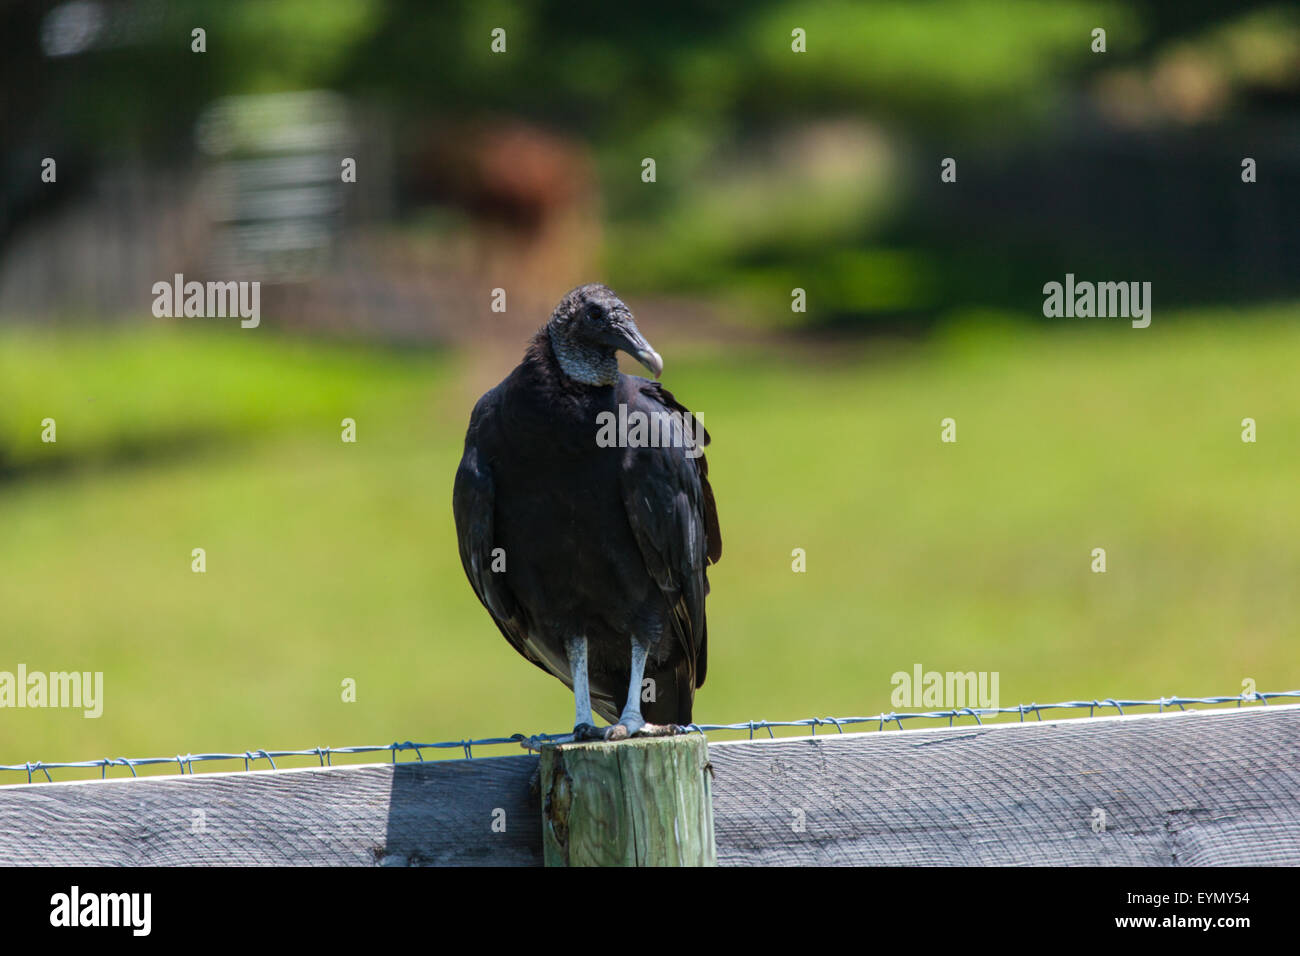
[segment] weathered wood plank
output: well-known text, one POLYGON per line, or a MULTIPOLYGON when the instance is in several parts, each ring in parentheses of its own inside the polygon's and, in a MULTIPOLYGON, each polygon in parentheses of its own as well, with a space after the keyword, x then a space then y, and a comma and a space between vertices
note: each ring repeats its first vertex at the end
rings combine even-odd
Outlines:
MULTIPOLYGON (((1300 864, 1300 704, 1238 710, 841 735, 709 745, 717 856, 722 864, 1012 864, 1139 865, 1300 864), (1105 812, 1105 830, 1093 832, 1096 810, 1105 812)), ((8 786, 0 788, 0 864, 134 865, 141 864, 542 865, 541 799, 528 787, 539 762, 533 755, 482 759, 8 786)))
POLYGON ((717 840, 721 865, 1215 865, 1300 864, 1300 704, 1233 710, 849 735, 711 745, 717 840), (1092 830, 1097 810, 1104 812, 1105 831, 1092 830))
POLYGON ((0 864, 179 865, 541 865, 540 812, 529 785, 539 760, 533 755, 494 758, 241 773, 221 773, 0 787, 0 864))
POLYGON ((634 739, 616 743, 587 743, 544 746, 541 756, 541 781, 544 855, 546 866, 715 866, 716 860, 707 742, 701 735, 634 739))

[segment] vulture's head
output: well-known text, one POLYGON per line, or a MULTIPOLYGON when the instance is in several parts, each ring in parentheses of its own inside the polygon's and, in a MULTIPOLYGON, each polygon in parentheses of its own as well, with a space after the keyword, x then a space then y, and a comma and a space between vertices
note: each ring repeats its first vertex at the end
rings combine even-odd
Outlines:
POLYGON ((553 351, 562 370, 570 379, 590 385, 612 385, 618 381, 617 351, 624 351, 638 360, 658 379, 663 369, 662 359, 641 334, 629 309, 613 291, 601 284, 593 283, 573 289, 563 297, 553 313, 547 328, 553 351))

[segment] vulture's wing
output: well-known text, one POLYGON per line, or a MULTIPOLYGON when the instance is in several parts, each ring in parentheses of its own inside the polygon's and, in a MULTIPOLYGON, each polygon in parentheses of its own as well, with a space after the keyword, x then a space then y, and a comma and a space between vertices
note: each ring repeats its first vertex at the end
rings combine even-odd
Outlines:
POLYGON ((484 395, 474 408, 466 438, 464 453, 455 478, 453 493, 453 509, 462 564, 474 591, 510 644, 524 657, 548 673, 567 680, 567 666, 557 670, 554 661, 548 667, 546 655, 529 641, 527 621, 508 585, 506 575, 492 571, 494 542, 495 492, 489 456, 482 445, 490 444, 494 433, 493 413, 499 390, 493 389, 484 395))
POLYGON ((620 401, 627 402, 629 415, 636 410, 670 424, 668 441, 661 427, 659 447, 625 448, 620 469, 624 507, 646 566, 672 610, 674 631, 694 674, 694 686, 702 686, 707 668, 705 597, 709 591, 705 567, 721 558, 721 541, 715 502, 707 476, 707 463, 700 446, 693 449, 697 457, 688 456, 691 436, 702 446, 710 440, 702 424, 659 383, 624 375, 620 381, 620 401))

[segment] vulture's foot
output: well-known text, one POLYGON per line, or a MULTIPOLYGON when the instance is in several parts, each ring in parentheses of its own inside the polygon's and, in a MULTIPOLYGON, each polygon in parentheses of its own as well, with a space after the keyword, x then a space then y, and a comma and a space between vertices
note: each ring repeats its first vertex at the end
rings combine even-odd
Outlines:
POLYGON ((573 742, 599 741, 608 739, 608 728, 604 731, 591 724, 583 723, 575 725, 573 732, 573 742))
POLYGON ((617 723, 605 729, 603 738, 608 741, 616 741, 626 739, 630 737, 653 737, 672 736, 684 733, 686 729, 674 724, 666 724, 662 725, 647 723, 641 717, 632 718, 624 717, 617 723))
POLYGON ((646 723, 637 731, 635 735, 641 737, 653 737, 674 736, 682 734, 687 732, 687 728, 674 724, 656 724, 646 723))

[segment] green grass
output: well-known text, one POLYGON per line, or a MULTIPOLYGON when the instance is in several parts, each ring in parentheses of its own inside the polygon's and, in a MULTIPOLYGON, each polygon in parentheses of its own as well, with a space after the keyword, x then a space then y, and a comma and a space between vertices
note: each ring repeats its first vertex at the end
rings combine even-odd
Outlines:
MULTIPOLYGON (((709 680, 697 698, 698 721, 874 714, 889 709, 894 671, 999 671, 1001 704, 1081 698, 1238 693, 1249 678, 1263 691, 1300 687, 1295 623, 1300 605, 1300 410, 1293 373, 1300 362, 1300 311, 1279 307, 1250 316, 1196 315, 1141 331, 1103 320, 1052 331, 969 322, 902 353, 871 342, 818 365, 771 353, 681 355, 667 346, 669 388, 703 416, 715 440, 708 453, 724 531, 724 560, 711 572, 709 680), (1108 573, 1090 573, 1091 548, 1107 548, 1108 573), (958 443, 940 443, 940 419, 957 419, 958 443), (1240 420, 1257 419, 1259 443, 1240 441, 1240 420), (808 573, 791 573, 791 550, 806 549, 808 573)), ((0 332, 0 444, 19 475, 0 485, 0 669, 104 671, 105 709, 99 720, 60 710, 0 710, 0 763, 441 739, 565 729, 572 705, 563 687, 514 655, 476 601, 459 566, 450 510, 451 484, 475 393, 455 357, 309 345, 249 333, 221 336, 168 333, 45 336, 0 332), (39 443, 39 420, 58 419, 58 445, 39 443), (358 443, 340 442, 339 420, 357 418, 358 443), (207 574, 190 572, 193 547, 206 548, 207 574), (150 450, 181 436, 190 442, 155 458, 150 450), (341 702, 343 679, 356 680, 357 702, 341 702)))
POLYGON ((170 447, 243 439, 289 424, 371 407, 382 409, 398 404, 411 382, 428 373, 429 360, 282 340, 270 342, 232 328, 222 333, 156 328, 132 335, 109 331, 53 332, 23 328, 5 330, 0 344, 0 464, 12 468, 154 456, 166 453, 170 447), (41 422, 55 419, 57 443, 43 443, 41 422))

